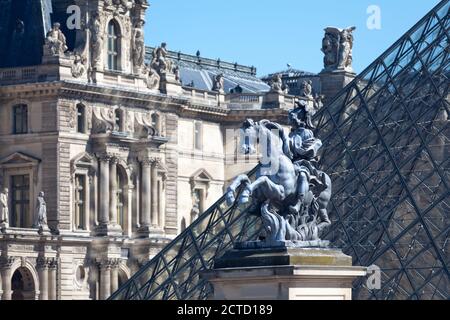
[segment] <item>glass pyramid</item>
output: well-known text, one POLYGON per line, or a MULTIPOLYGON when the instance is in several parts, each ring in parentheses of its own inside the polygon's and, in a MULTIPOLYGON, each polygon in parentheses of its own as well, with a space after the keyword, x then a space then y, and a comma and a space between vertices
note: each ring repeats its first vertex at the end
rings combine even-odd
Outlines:
MULTIPOLYGON (((317 126, 317 135, 324 141, 321 169, 332 176, 334 193, 329 210, 334 223, 326 237, 353 257, 355 265, 369 266, 375 265, 381 268, 381 289, 369 290, 364 279, 354 283, 354 299, 449 299, 449 265, 450 183, 449 69, 449 14, 450 0, 444 0, 340 93, 331 104, 319 111, 314 120, 317 126)), ((210 286, 199 277, 199 271, 212 266, 215 258, 219 257, 237 241, 256 239, 261 231, 260 220, 245 213, 248 208, 236 205, 228 207, 224 196, 195 222, 150 261, 109 299, 134 300, 207 299, 211 292, 210 286)))
POLYGON ((354 299, 449 299, 449 262, 450 188, 449 55, 449 1, 445 0, 438 5, 338 95, 331 104, 320 111, 316 118, 317 134, 324 142, 321 169, 331 175, 333 182, 333 197, 330 209, 334 223, 327 236, 337 246, 343 248, 345 253, 353 256, 355 265, 369 266, 375 265, 381 268, 381 290, 369 290, 364 279, 354 284, 354 299))

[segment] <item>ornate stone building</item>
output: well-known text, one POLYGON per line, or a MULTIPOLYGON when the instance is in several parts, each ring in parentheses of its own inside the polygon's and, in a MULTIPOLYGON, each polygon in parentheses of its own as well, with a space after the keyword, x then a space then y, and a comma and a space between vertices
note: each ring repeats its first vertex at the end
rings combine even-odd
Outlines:
MULTIPOLYGON (((296 98, 279 89, 276 82, 269 85, 258 79, 254 68, 168 51, 166 43, 157 48, 145 48, 143 29, 148 4, 146 0, 52 0, 0 0, 0 138, 0 230, 0 296, 4 299, 105 299, 202 212, 222 195, 226 183, 239 173, 254 166, 256 159, 243 163, 237 161, 237 140, 232 136, 228 140, 227 129, 237 128, 247 117, 285 122, 287 111, 293 107, 296 98), (67 8, 74 5, 80 7, 80 28, 69 28, 67 8)), ((300 98, 317 107, 312 95, 305 94, 300 98)))

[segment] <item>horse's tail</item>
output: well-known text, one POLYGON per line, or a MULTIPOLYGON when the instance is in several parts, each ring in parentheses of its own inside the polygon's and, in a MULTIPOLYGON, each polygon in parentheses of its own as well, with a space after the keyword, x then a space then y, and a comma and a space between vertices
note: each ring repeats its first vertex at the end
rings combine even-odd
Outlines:
POLYGON ((281 241, 285 240, 286 236, 286 229, 284 224, 283 226, 283 221, 285 224, 284 218, 276 213, 272 213, 269 209, 269 205, 270 204, 266 203, 261 206, 261 216, 265 230, 266 230, 268 241, 281 241))

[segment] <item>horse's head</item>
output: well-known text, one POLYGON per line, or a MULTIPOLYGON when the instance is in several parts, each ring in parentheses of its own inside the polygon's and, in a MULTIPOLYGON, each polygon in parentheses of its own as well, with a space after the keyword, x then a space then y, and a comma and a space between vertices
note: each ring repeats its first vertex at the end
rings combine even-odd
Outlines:
POLYGON ((256 146, 259 140, 259 124, 251 119, 247 119, 244 123, 241 129, 241 144, 240 148, 243 154, 255 154, 257 149, 256 146))

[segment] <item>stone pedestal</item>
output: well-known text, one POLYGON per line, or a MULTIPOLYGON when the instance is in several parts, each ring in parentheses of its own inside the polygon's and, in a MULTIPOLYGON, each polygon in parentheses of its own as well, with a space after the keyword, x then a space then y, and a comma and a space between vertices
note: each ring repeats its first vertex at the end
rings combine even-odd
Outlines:
POLYGON ((0 223, 0 233, 6 233, 8 228, 9 228, 9 224, 7 222, 4 222, 0 223))
POLYGON ((49 227, 47 225, 44 225, 36 227, 38 228, 38 234, 42 236, 49 236, 51 235, 51 231, 49 227))
POLYGON ((355 279, 366 275, 366 267, 352 267, 352 258, 335 249, 311 248, 298 248, 281 247, 273 249, 233 249, 216 261, 214 270, 204 271, 201 276, 212 284, 214 289, 214 300, 351 300, 352 294, 352 283, 355 279))
POLYGON ((324 97, 324 103, 326 104, 330 102, 334 97, 356 77, 356 73, 344 70, 335 70, 333 71, 323 71, 319 74, 321 82, 321 92, 324 97))
POLYGON ((284 93, 280 92, 270 92, 266 94, 264 98, 264 103, 268 108, 272 108, 276 109, 281 108, 284 106, 285 102, 285 97, 284 93))
POLYGON ((179 81, 177 81, 174 74, 171 73, 161 74, 160 87, 160 89, 162 93, 164 93, 168 95, 181 95, 183 92, 182 87, 179 81))

